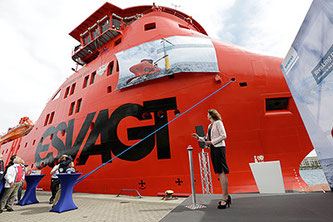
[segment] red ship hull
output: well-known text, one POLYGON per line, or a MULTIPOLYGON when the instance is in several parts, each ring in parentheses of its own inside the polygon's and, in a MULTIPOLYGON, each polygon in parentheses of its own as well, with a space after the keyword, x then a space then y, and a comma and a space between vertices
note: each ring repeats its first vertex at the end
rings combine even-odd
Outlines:
MULTIPOLYGON (((186 24, 181 18, 159 11, 149 13, 132 23, 129 29, 122 32, 123 42, 115 47, 113 41, 105 45, 110 49, 69 77, 61 86, 59 99, 50 100, 37 121, 33 130, 27 135, 17 140, 1 145, 0 150, 7 163, 10 156, 14 154, 22 157, 29 166, 28 171, 41 170, 46 176, 38 186, 48 191, 51 179, 49 173, 57 157, 64 153, 72 155, 75 159, 76 169, 85 175, 127 148, 170 120, 176 117, 178 110, 182 113, 207 96, 229 82, 231 78, 237 79, 216 94, 147 139, 138 146, 125 153, 87 177, 75 186, 76 192, 107 193, 117 193, 123 189, 137 189, 143 195, 156 195, 160 192, 170 189, 178 193, 191 193, 187 147, 191 144, 194 148, 193 154, 196 190, 200 193, 201 187, 198 154, 201 150, 196 140, 190 136, 195 130, 195 126, 202 125, 206 128, 209 123, 206 117, 208 109, 215 108, 220 112, 227 132, 226 147, 227 161, 230 169, 229 180, 230 193, 259 192, 249 166, 256 155, 264 155, 266 161, 280 160, 285 189, 292 190, 306 185, 302 180, 298 181, 295 176, 303 159, 313 148, 305 128, 280 69, 282 59, 251 53, 216 40, 212 40, 216 53, 220 73, 180 73, 173 76, 160 78, 124 89, 116 90, 119 74, 117 68, 110 76, 106 73, 95 78, 93 82, 84 87, 87 76, 99 68, 101 61, 116 61, 116 53, 149 41, 175 36, 205 36, 204 33, 173 26, 179 23, 186 24), (286 109, 269 111, 266 106, 267 98, 288 98, 289 103, 286 109), (144 25, 151 22, 156 22, 158 29, 152 31, 148 34, 143 29, 144 25), (45 116, 55 111, 53 122, 45 124, 45 116), (143 110, 148 110, 149 118, 143 119, 143 110), (66 92, 68 87, 72 88, 76 84, 75 91, 71 93, 66 92), (165 111, 163 118, 158 115, 158 111, 165 111), (77 104, 80 99, 80 108, 77 104), (217 82, 216 75, 220 77, 217 82)), ((214 194, 222 192, 217 176, 212 175, 214 194)), ((149 7, 143 6, 131 8, 142 12, 149 7)), ((107 3, 98 11, 113 6, 107 3)), ((118 13, 130 11, 113 8, 118 13)))

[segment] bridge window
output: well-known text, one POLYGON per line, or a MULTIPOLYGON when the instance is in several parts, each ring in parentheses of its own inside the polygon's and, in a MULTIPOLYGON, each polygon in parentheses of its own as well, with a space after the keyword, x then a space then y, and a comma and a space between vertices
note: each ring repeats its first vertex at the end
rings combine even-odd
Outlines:
POLYGON ((156 23, 149 23, 144 25, 145 31, 151 30, 156 28, 156 23))
POLYGON ((284 97, 280 98, 267 98, 266 101, 266 111, 272 111, 283 110, 287 110, 288 108, 289 101, 289 97, 284 97))

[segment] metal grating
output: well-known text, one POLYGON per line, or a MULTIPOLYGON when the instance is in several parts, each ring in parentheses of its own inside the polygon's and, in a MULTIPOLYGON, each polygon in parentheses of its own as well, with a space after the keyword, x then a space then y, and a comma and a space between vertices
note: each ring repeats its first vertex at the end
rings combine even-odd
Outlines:
POLYGON ((213 194, 213 188, 212 183, 210 166, 208 152, 204 152, 203 148, 202 151, 202 152, 197 155, 199 155, 200 173, 201 177, 202 189, 203 194, 213 194))

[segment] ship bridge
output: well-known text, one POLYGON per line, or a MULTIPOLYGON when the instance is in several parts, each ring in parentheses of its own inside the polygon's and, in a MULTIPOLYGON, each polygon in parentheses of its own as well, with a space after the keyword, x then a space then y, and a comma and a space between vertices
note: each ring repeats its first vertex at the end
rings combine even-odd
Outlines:
POLYGON ((92 61, 98 57, 101 48, 110 41, 114 41, 114 44, 117 45, 121 43, 122 32, 132 23, 143 16, 153 11, 159 11, 171 14, 180 18, 188 22, 190 22, 191 28, 206 35, 207 34, 200 24, 190 17, 183 13, 171 8, 153 6, 140 6, 122 9, 109 3, 106 3, 96 11, 70 33, 71 36, 80 42, 80 44, 74 48, 72 55, 73 60, 82 66, 92 61))

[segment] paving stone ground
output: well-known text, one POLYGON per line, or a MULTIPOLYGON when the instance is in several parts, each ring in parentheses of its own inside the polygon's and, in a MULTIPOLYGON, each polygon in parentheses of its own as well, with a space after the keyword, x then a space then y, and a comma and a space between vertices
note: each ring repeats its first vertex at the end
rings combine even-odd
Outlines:
POLYGON ((0 222, 18 222, 33 222, 38 221, 49 222, 56 221, 69 222, 73 221, 78 222, 91 222, 95 221, 102 222, 143 222, 158 221, 185 200, 185 198, 180 198, 173 200, 162 201, 160 197, 145 197, 123 196, 117 197, 114 195, 88 194, 80 193, 74 193, 73 196, 74 203, 78 206, 78 209, 60 213, 49 212, 51 206, 48 202, 50 196, 50 192, 42 191, 37 191, 37 198, 40 203, 23 206, 15 205, 13 206, 14 212, 9 212, 5 211, 0 214, 0 222))

